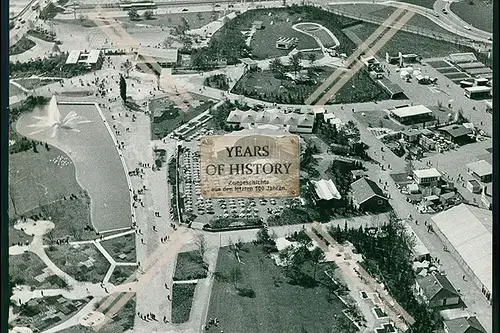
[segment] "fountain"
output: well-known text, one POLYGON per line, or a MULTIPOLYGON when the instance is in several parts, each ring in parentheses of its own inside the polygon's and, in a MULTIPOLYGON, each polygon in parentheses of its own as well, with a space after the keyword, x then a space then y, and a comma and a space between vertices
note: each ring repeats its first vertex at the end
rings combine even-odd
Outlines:
POLYGON ((89 123, 90 121, 81 116, 77 115, 75 111, 71 111, 62 119, 57 103, 55 95, 53 95, 49 103, 48 112, 47 116, 35 116, 33 117, 39 121, 34 124, 27 126, 39 129, 29 134, 34 135, 52 129, 51 137, 53 138, 57 136, 57 133, 61 130, 77 132, 81 131, 75 127, 77 125, 85 123, 89 123))

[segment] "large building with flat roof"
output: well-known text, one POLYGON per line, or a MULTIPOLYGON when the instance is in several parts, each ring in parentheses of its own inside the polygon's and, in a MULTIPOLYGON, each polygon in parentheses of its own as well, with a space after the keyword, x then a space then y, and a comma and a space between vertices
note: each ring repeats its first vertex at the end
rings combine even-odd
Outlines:
POLYGON ((430 109, 422 105, 418 105, 414 106, 409 106, 392 109, 390 113, 392 117, 398 121, 403 124, 412 124, 421 123, 434 120, 433 113, 430 109))
POLYGON ((93 50, 87 51, 74 50, 70 51, 66 60, 65 65, 69 66, 79 64, 83 64, 93 69, 99 69, 102 65, 104 58, 104 53, 100 50, 93 50))
POLYGON ((314 115, 309 113, 305 114, 287 113, 287 114, 280 110, 274 109, 256 112, 252 110, 248 111, 235 110, 230 113, 226 121, 227 126, 242 126, 246 124, 253 126, 263 124, 267 124, 274 125, 286 128, 293 133, 311 133, 314 125, 315 119, 314 115))
POLYGON ((492 228, 493 220, 492 211, 464 204, 460 204, 436 215, 432 217, 432 222, 434 230, 436 234, 461 266, 466 271, 488 300, 490 300, 492 288, 492 228))
POLYGON ((156 63, 162 67, 170 67, 176 65, 178 61, 178 49, 165 49, 146 47, 142 47, 137 51, 135 63, 143 63, 147 64, 156 63))
POLYGON ((435 168, 429 168, 427 169, 418 169, 413 171, 413 178, 418 185, 430 185, 430 184, 439 182, 441 179, 441 173, 435 168))
POLYGON ((485 183, 491 182, 492 178, 492 165, 486 161, 485 160, 481 160, 479 161, 473 162, 466 165, 467 167, 467 172, 478 180, 485 183))

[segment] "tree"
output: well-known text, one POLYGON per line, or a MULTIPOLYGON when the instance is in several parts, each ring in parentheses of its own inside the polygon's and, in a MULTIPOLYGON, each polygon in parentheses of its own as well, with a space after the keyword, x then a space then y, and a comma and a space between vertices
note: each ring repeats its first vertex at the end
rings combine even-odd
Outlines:
POLYGON ((136 8, 131 8, 128 12, 129 19, 132 21, 135 21, 139 19, 139 15, 136 8))
POLYGON ((125 73, 125 75, 128 79, 129 76, 129 73, 130 71, 133 67, 132 63, 128 58, 126 61, 122 63, 121 68, 125 73))
POLYGON ((310 62, 311 66, 314 66, 314 62, 316 61, 317 57, 315 53, 313 52, 314 53, 309 53, 308 55, 308 59, 310 62))
POLYGON ((230 272, 230 278, 233 283, 234 283, 236 289, 237 287, 238 289, 238 285, 241 281, 242 276, 242 272, 240 266, 237 265, 233 267, 232 268, 230 272))
POLYGON ((201 21, 204 19, 202 14, 200 13, 202 12, 198 12, 197 15, 198 20, 201 21))
POLYGON ((206 239, 204 235, 200 233, 195 236, 194 242, 197 248, 198 253, 202 261, 204 261, 204 257, 207 249, 207 244, 208 246, 206 239))
POLYGON ((165 38, 162 43, 163 47, 169 49, 173 45, 174 41, 174 39, 170 36, 169 36, 165 38))
POLYGON ((32 141, 32 145, 33 151, 34 153, 38 153, 37 147, 37 143, 36 141, 32 141))
POLYGON ((120 76, 119 86, 120 88, 120 95, 123 101, 126 101, 127 97, 127 91, 126 93, 127 88, 125 79, 121 74, 120 76))
POLYGON ((276 78, 282 78, 283 76, 284 70, 284 66, 282 62, 279 58, 274 58, 270 63, 269 67, 271 71, 276 78))
POLYGON ((297 54, 291 55, 290 62, 289 66, 290 65, 295 75, 300 71, 301 67, 301 60, 299 55, 297 54))
POLYGON ((316 272, 318 264, 325 259, 325 255, 323 251, 319 247, 315 247, 310 253, 311 259, 314 265, 314 269, 313 276, 314 280, 316 277, 316 272))
POLYGON ((175 33, 180 36, 184 35, 190 28, 188 21, 183 17, 181 19, 181 23, 175 27, 175 33))
POLYGON ((148 20, 152 19, 153 15, 153 11, 151 10, 146 10, 143 14, 143 16, 144 20, 148 20))
POLYGON ((409 175, 411 175, 413 174, 414 166, 413 161, 410 159, 409 158, 406 162, 405 168, 405 172, 409 175))

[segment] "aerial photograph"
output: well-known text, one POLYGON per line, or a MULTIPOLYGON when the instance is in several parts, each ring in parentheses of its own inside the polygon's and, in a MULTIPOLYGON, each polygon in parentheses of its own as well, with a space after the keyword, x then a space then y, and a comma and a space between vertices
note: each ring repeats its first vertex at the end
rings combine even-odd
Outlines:
POLYGON ((8 255, 9 301, 9 333, 461 333, 492 333, 492 163, 493 0, 141 0, 10 0, 9 9, 8 255))

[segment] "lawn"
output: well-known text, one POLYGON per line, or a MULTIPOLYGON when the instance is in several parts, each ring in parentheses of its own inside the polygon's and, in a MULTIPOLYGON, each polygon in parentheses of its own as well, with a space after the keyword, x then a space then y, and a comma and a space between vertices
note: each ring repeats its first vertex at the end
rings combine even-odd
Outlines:
POLYGON ((115 285, 119 285, 123 283, 127 280, 133 275, 135 274, 136 268, 135 266, 116 266, 110 278, 109 282, 115 285))
POLYGON ((151 112, 152 118, 151 128, 152 132, 152 139, 154 140, 163 138, 183 124, 188 122, 208 109, 215 104, 214 101, 195 94, 190 94, 196 102, 184 101, 190 107, 186 113, 181 109, 172 101, 169 98, 165 97, 152 100, 149 104, 149 108, 151 112))
POLYGON ((28 38, 24 37, 22 37, 18 42, 9 49, 9 55, 15 55, 23 53, 32 48, 36 45, 36 43, 28 38))
POLYGON ((23 90, 22 90, 15 85, 9 83, 9 97, 23 94, 23 90))
MULTIPOLYGON (((155 15, 149 20, 144 20, 141 15, 141 19, 138 21, 132 21, 127 17, 122 17, 118 19, 120 21, 126 24, 126 27, 128 27, 136 29, 138 24, 143 25, 159 26, 170 27, 174 27, 180 25, 182 18, 186 19, 191 29, 197 29, 204 26, 212 21, 217 19, 222 16, 223 11, 216 11, 215 13, 216 17, 212 17, 212 12, 203 12, 171 13, 163 15, 155 15)), ((232 12, 230 11, 226 11, 226 16, 232 12)), ((142 14, 142 11, 139 11, 139 14, 142 14)))
MULTIPOLYGON (((109 320, 101 327, 97 330, 101 333, 107 333, 126 332, 133 328, 135 316, 136 316, 136 298, 134 295, 113 318, 113 320, 109 320)), ((93 333, 97 331, 94 328, 78 325, 60 330, 59 333, 93 333)))
POLYGON ((276 41, 279 37, 298 38, 297 49, 301 50, 308 49, 319 48, 319 46, 313 37, 292 29, 292 25, 296 22, 292 18, 290 22, 282 21, 277 21, 276 17, 263 16, 258 19, 264 22, 264 29, 261 30, 257 30, 252 39, 250 46, 252 49, 252 58, 257 59, 265 59, 279 57, 287 55, 292 50, 287 50, 277 49, 275 46, 276 41), (271 21, 275 21, 273 25, 269 25, 271 21))
POLYGON ((60 150, 52 146, 48 146, 49 150, 38 144, 37 153, 32 150, 11 154, 9 161, 9 194, 14 203, 15 213, 21 215, 39 206, 48 204, 67 196, 80 193, 82 189, 76 180, 75 175, 75 169, 74 165, 66 154, 60 150), (36 166, 36 172, 33 172, 33 166, 36 166))
POLYGON ((187 322, 189 319, 191 309, 194 295, 196 287, 196 284, 174 284, 172 288, 172 308, 171 319, 172 323, 177 324, 187 322))
MULTIPOLYGON (((330 332, 331 328, 342 314, 343 305, 335 296, 331 295, 323 284, 319 284, 314 287, 304 287, 288 283, 284 268, 277 267, 259 246, 245 245, 244 251, 240 251, 241 260, 245 264, 240 264, 233 253, 226 247, 220 249, 217 266, 217 277, 213 285, 208 314, 208 318, 218 318, 220 323, 217 329, 226 332, 244 332, 248 333, 259 332, 279 333, 284 332, 304 332, 304 327, 309 332, 330 332), (241 271, 241 280, 237 283, 239 289, 252 289, 255 293, 254 297, 247 297, 239 295, 234 283, 229 281, 230 272, 235 270, 237 266, 241 271)), ((320 266, 317 271, 317 276, 325 276, 320 266)))
MULTIPOLYGON (((32 329, 29 331, 42 332, 48 329, 66 321, 77 313, 82 307, 91 302, 92 297, 87 297, 77 300, 70 300, 60 296, 50 296, 42 298, 34 298, 25 303, 20 307, 14 305, 14 313, 19 316, 13 321, 9 323, 13 326, 26 327, 32 329), (47 316, 47 313, 51 313, 51 316, 47 316)), ((78 325, 74 327, 84 327, 79 325, 78 325)))
POLYGON ((197 251, 192 251, 188 252, 182 252, 178 254, 177 259, 175 272, 174 277, 174 281, 192 280, 197 279, 206 278, 208 269, 207 264, 202 261, 197 251))
POLYGON ((477 0, 472 0, 473 5, 471 5, 469 0, 465 0, 458 2, 452 2, 450 7, 451 11, 460 17, 474 27, 489 32, 493 32, 493 1, 477 0))
POLYGON ((355 112, 353 115, 358 122, 365 127, 376 128, 385 128, 390 129, 395 131, 399 131, 404 130, 404 127, 400 125, 392 120, 387 113, 381 110, 369 110, 371 111, 355 112), (385 115, 388 118, 384 118, 385 115))
POLYGON ((15 80, 16 82, 25 88, 29 90, 31 90, 47 85, 58 82, 60 82, 60 80, 52 79, 31 79, 25 78, 27 79, 19 79, 15 80))
POLYGON ((309 31, 309 33, 316 37, 320 40, 324 47, 328 48, 336 45, 334 41, 328 33, 328 32, 323 29, 315 31, 309 31))
POLYGON ((97 248, 92 244, 84 244, 75 246, 71 245, 58 245, 46 251, 49 257, 58 267, 78 281, 82 282, 101 283, 110 266, 110 264, 97 248), (93 264, 89 262, 93 260, 93 264))
POLYGON ((42 289, 43 288, 55 289, 60 288, 64 288, 67 283, 55 275, 51 275, 42 279, 41 277, 39 282, 36 277, 43 274, 46 267, 45 263, 35 254, 30 252, 26 252, 19 255, 9 255, 9 273, 16 282, 18 284, 23 284, 42 289))
MULTIPOLYGON (((428 37, 403 31, 399 31, 378 51, 378 55, 385 55, 385 53, 394 54, 401 52, 404 54, 415 53, 425 58, 438 57, 445 57, 452 53, 456 53, 463 52, 463 48, 459 47, 452 43, 441 41, 428 37)), ((363 23, 349 29, 357 35, 362 40, 367 40, 378 27, 379 26, 368 23, 363 23)))
POLYGON ((433 7, 435 0, 401 0, 399 1, 403 2, 416 5, 427 8, 433 9, 433 7))
POLYGON ((135 238, 134 234, 129 234, 108 240, 102 241, 101 244, 104 248, 112 257, 115 261, 120 262, 135 262, 136 260, 135 238))
POLYGON ((10 221, 8 229, 9 239, 9 243, 12 245, 18 244, 20 241, 22 244, 26 244, 26 242, 30 243, 32 241, 33 237, 29 235, 27 235, 24 231, 18 230, 13 227, 14 222, 10 221))

